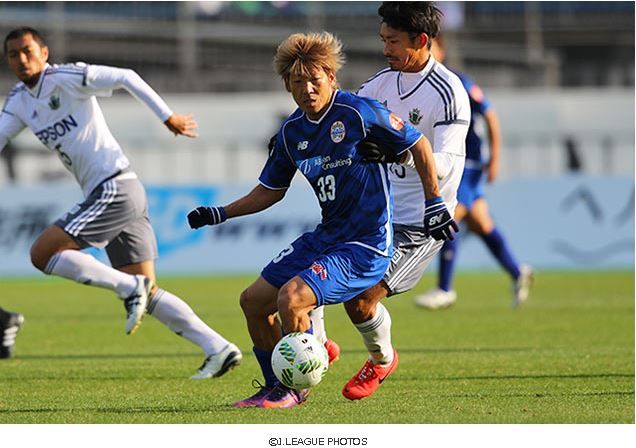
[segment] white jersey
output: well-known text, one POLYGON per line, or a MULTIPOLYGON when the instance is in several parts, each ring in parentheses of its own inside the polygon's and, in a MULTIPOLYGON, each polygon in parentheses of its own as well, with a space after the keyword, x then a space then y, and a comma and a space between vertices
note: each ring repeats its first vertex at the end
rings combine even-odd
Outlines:
POLYGON ((173 113, 162 99, 132 70, 112 67, 76 63, 60 65, 46 65, 36 86, 31 89, 19 82, 9 93, 0 116, 0 151, 7 142, 26 127, 30 128, 38 139, 59 157, 65 166, 74 176, 82 188, 85 197, 104 180, 129 167, 130 163, 110 131, 95 96, 110 96, 114 89, 124 88, 151 108, 161 121, 165 121, 173 113))
MULTIPOLYGON (((387 108, 415 127, 427 137, 432 145, 437 168, 441 195, 452 215, 457 203, 456 195, 463 171, 465 158, 465 141, 471 116, 469 98, 459 78, 431 56, 424 69, 416 73, 409 73, 392 70, 388 68, 381 71, 365 82, 358 91, 359 95, 373 98, 385 104, 387 108)), ((423 226, 425 198, 420 178, 416 170, 399 164, 392 164, 389 169, 394 199, 394 223, 417 226, 423 226)))

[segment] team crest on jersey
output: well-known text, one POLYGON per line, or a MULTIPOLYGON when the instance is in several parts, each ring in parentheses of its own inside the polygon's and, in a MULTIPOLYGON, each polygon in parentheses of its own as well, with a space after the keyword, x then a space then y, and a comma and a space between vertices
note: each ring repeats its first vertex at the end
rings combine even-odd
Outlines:
POLYGON ((404 125, 404 121, 394 113, 391 113, 389 119, 391 126, 398 131, 402 129, 404 125))
POLYGON ((313 273, 320 276, 321 280, 325 280, 327 277, 327 270, 320 263, 314 262, 311 266, 311 271, 312 269, 313 273))
POLYGON ((344 125, 341 121, 337 121, 332 124, 330 132, 331 140, 335 143, 340 143, 344 139, 346 134, 346 130, 344 125))
POLYGON ((412 109, 414 110, 409 111, 409 120, 413 125, 417 125, 421 122, 422 116, 421 111, 417 108, 412 109))
POLYGON ((52 95, 48 104, 51 109, 53 110, 57 110, 60 106, 60 100, 59 96, 52 95))

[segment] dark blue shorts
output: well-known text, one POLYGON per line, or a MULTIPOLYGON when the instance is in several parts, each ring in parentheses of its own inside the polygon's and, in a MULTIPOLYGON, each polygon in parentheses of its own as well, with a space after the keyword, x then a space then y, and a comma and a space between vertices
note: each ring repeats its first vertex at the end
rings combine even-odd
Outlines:
POLYGON ((313 290, 317 298, 317 306, 346 302, 379 282, 389 266, 390 258, 379 254, 365 247, 355 244, 339 244, 326 246, 310 232, 302 235, 276 257, 262 270, 261 275, 265 280, 277 288, 281 287, 295 276, 300 276, 313 290))
POLYGON ((463 205, 469 210, 471 209, 474 202, 478 199, 484 196, 481 184, 481 180, 483 172, 481 169, 465 168, 463 174, 462 179, 458 188, 457 195, 458 202, 463 205))

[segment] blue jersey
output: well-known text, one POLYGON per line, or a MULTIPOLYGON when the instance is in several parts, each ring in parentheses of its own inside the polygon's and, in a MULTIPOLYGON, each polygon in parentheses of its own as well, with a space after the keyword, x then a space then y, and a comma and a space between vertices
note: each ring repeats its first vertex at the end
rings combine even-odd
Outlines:
POLYGON ((490 104, 480 87, 470 78, 463 74, 457 74, 469 96, 471 112, 471 119, 466 139, 466 159, 475 161, 481 164, 482 160, 481 150, 482 142, 481 136, 478 135, 475 130, 475 118, 478 114, 482 116, 490 109, 490 104))
POLYGON ((371 135, 399 155, 415 144, 421 137, 420 132, 404 122, 377 101, 345 92, 336 91, 327 110, 318 121, 310 120, 299 108, 289 116, 277 134, 277 141, 258 180, 268 189, 287 189, 297 170, 301 172, 312 187, 322 210, 322 221, 312 233, 326 245, 348 243, 361 245, 385 256, 389 255, 392 245, 391 217, 392 213, 392 198, 386 165, 364 163, 355 146, 365 137, 371 135))

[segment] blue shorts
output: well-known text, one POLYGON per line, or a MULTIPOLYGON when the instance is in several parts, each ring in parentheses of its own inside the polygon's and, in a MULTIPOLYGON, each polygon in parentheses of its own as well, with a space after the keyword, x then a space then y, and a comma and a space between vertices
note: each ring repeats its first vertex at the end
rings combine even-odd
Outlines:
POLYGON ((301 277, 313 290, 317 298, 317 306, 341 303, 349 300, 380 282, 389 265, 390 259, 364 247, 354 244, 325 245, 310 232, 302 235, 276 257, 262 270, 261 275, 265 280, 277 288, 281 287, 295 276, 301 277))
POLYGON ((483 172, 481 169, 465 168, 463 174, 462 179, 458 188, 457 195, 458 202, 463 205, 469 210, 471 209, 474 202, 483 196, 483 191, 481 185, 481 180, 483 172))

